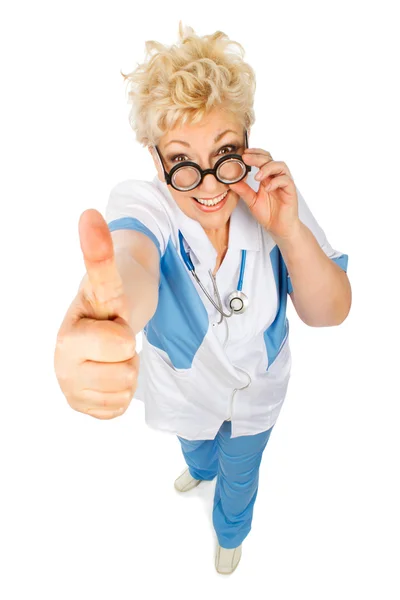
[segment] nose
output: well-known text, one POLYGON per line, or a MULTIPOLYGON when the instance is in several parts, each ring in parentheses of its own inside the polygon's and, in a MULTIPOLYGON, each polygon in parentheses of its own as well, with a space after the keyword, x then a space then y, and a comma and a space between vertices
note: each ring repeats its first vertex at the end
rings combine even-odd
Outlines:
POLYGON ((205 197, 212 198, 217 196, 226 191, 227 188, 221 189, 222 183, 218 181, 212 169, 207 169, 204 174, 203 179, 200 185, 194 189, 198 190, 198 197, 202 198, 204 196, 205 197))

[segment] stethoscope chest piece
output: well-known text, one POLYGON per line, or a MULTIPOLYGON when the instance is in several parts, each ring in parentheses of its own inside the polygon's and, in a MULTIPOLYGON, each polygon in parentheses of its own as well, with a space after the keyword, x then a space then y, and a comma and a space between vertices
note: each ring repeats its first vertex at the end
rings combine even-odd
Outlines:
POLYGON ((244 313, 248 306, 249 302, 248 297, 242 292, 237 290, 231 293, 228 298, 228 302, 229 308, 236 314, 244 313))
POLYGON ((209 274, 213 284, 215 293, 219 302, 219 307, 215 302, 201 282, 196 274, 194 266, 189 253, 184 249, 183 238, 181 231, 179 231, 179 235, 180 251, 183 259, 187 267, 209 300, 222 316, 229 317, 235 314, 241 314, 247 309, 249 302, 248 297, 240 290, 242 289, 246 260, 246 250, 242 249, 242 256, 240 268, 240 272, 237 289, 228 296, 227 302, 231 311, 231 314, 225 314, 222 308, 222 305, 215 278, 210 268, 209 270, 209 274))

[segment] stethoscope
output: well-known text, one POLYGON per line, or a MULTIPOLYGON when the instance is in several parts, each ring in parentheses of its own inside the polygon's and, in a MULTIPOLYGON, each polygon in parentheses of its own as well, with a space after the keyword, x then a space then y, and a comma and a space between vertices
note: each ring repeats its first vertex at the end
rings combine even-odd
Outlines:
POLYGON ((206 296, 218 311, 221 316, 219 323, 222 323, 223 316, 230 317, 234 314, 238 314, 242 313, 247 309, 249 301, 247 296, 242 292, 242 290, 246 259, 246 250, 242 249, 242 254, 239 278, 237 288, 237 290, 233 291, 228 297, 227 302, 231 311, 228 315, 223 310, 222 304, 216 281, 211 269, 208 272, 212 280, 215 293, 218 299, 219 305, 218 307, 212 298, 208 293, 199 279, 195 271, 195 269, 189 253, 185 251, 182 234, 179 229, 179 239, 181 255, 186 265, 201 288, 206 296))

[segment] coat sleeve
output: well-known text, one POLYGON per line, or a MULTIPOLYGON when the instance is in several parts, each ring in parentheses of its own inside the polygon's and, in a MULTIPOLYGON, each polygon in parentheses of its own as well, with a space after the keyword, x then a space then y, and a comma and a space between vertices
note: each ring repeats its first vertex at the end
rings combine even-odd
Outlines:
POLYGON ((111 232, 120 229, 127 229, 139 231, 146 234, 155 244, 158 250, 160 258, 164 255, 170 235, 170 222, 159 191, 150 182, 138 180, 127 180, 119 183, 111 190, 105 212, 105 219, 111 232))
MULTIPOLYGON (((348 255, 332 247, 327 238, 323 230, 307 205, 303 197, 297 187, 296 187, 298 198, 298 208, 300 220, 310 229, 324 253, 332 260, 343 270, 347 273, 348 255)), ((292 293, 293 289, 289 274, 288 277, 288 293, 292 293)))

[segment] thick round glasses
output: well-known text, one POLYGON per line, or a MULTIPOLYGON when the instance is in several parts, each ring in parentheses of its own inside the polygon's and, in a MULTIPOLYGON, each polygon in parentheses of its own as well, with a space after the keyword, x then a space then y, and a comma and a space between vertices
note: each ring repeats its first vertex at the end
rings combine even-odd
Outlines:
MULTIPOLYGON (((166 172, 162 158, 157 146, 155 146, 158 155, 164 172, 166 183, 178 191, 189 191, 199 186, 204 178, 206 174, 213 174, 220 183, 231 184, 236 183, 242 180, 251 170, 251 166, 245 164, 242 159, 241 155, 232 153, 224 156, 219 159, 213 168, 204 170, 196 163, 191 161, 183 161, 173 167, 169 173, 166 172)), ((245 130, 245 147, 248 148, 247 132, 245 130)))

